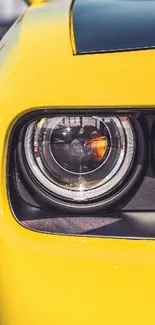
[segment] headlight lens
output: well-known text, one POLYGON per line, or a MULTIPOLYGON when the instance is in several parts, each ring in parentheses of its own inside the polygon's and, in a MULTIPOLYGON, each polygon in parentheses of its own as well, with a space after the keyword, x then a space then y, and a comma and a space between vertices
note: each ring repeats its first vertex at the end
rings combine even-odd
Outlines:
POLYGON ((62 117, 52 117, 42 118, 30 123, 26 129, 24 141, 24 149, 26 161, 29 170, 32 174, 40 187, 50 195, 53 195, 67 201, 76 202, 92 201, 108 195, 117 188, 127 175, 131 169, 134 158, 136 147, 134 132, 130 119, 127 117, 106 117, 72 116, 62 117))

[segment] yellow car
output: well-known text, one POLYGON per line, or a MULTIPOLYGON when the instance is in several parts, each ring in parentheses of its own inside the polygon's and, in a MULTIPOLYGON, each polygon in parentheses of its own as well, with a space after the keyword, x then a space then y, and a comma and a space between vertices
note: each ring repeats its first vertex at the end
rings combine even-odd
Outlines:
POLYGON ((0 325, 124 325, 155 324, 154 302, 155 278, 155 85, 155 0, 55 0, 51 1, 31 0, 29 8, 16 22, 0 43, 0 325))

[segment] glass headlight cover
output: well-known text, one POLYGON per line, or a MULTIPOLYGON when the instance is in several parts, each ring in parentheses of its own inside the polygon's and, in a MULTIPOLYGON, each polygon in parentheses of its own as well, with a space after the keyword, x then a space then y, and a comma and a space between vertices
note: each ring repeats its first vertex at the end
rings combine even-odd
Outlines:
POLYGON ((24 136, 24 153, 27 166, 30 173, 35 179, 39 187, 43 189, 47 194, 68 202, 81 203, 91 202, 111 195, 126 178, 130 171, 134 161, 136 146, 134 131, 132 124, 129 117, 121 117, 107 116, 103 117, 82 115, 84 116, 67 116, 47 117, 41 118, 29 123, 24 136))

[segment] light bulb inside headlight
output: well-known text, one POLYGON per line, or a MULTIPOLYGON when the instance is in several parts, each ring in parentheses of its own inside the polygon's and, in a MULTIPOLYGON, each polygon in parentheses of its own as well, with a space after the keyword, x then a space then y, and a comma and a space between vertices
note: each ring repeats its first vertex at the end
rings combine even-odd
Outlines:
POLYGON ((71 116, 57 117, 43 118, 29 124, 25 133, 24 146, 26 159, 29 169, 37 181, 39 186, 48 192, 48 194, 54 195, 64 200, 77 202, 90 201, 109 194, 123 181, 132 166, 135 150, 134 132, 130 121, 128 117, 94 117, 81 116, 77 117, 71 116))

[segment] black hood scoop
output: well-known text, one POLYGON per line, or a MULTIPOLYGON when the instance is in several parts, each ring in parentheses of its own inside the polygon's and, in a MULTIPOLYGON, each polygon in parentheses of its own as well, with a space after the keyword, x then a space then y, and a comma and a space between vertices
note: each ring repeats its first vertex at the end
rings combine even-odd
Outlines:
POLYGON ((103 52, 129 51, 155 48, 155 0, 75 0, 73 4, 72 13, 73 29, 76 52, 76 54, 98 53, 103 52))

